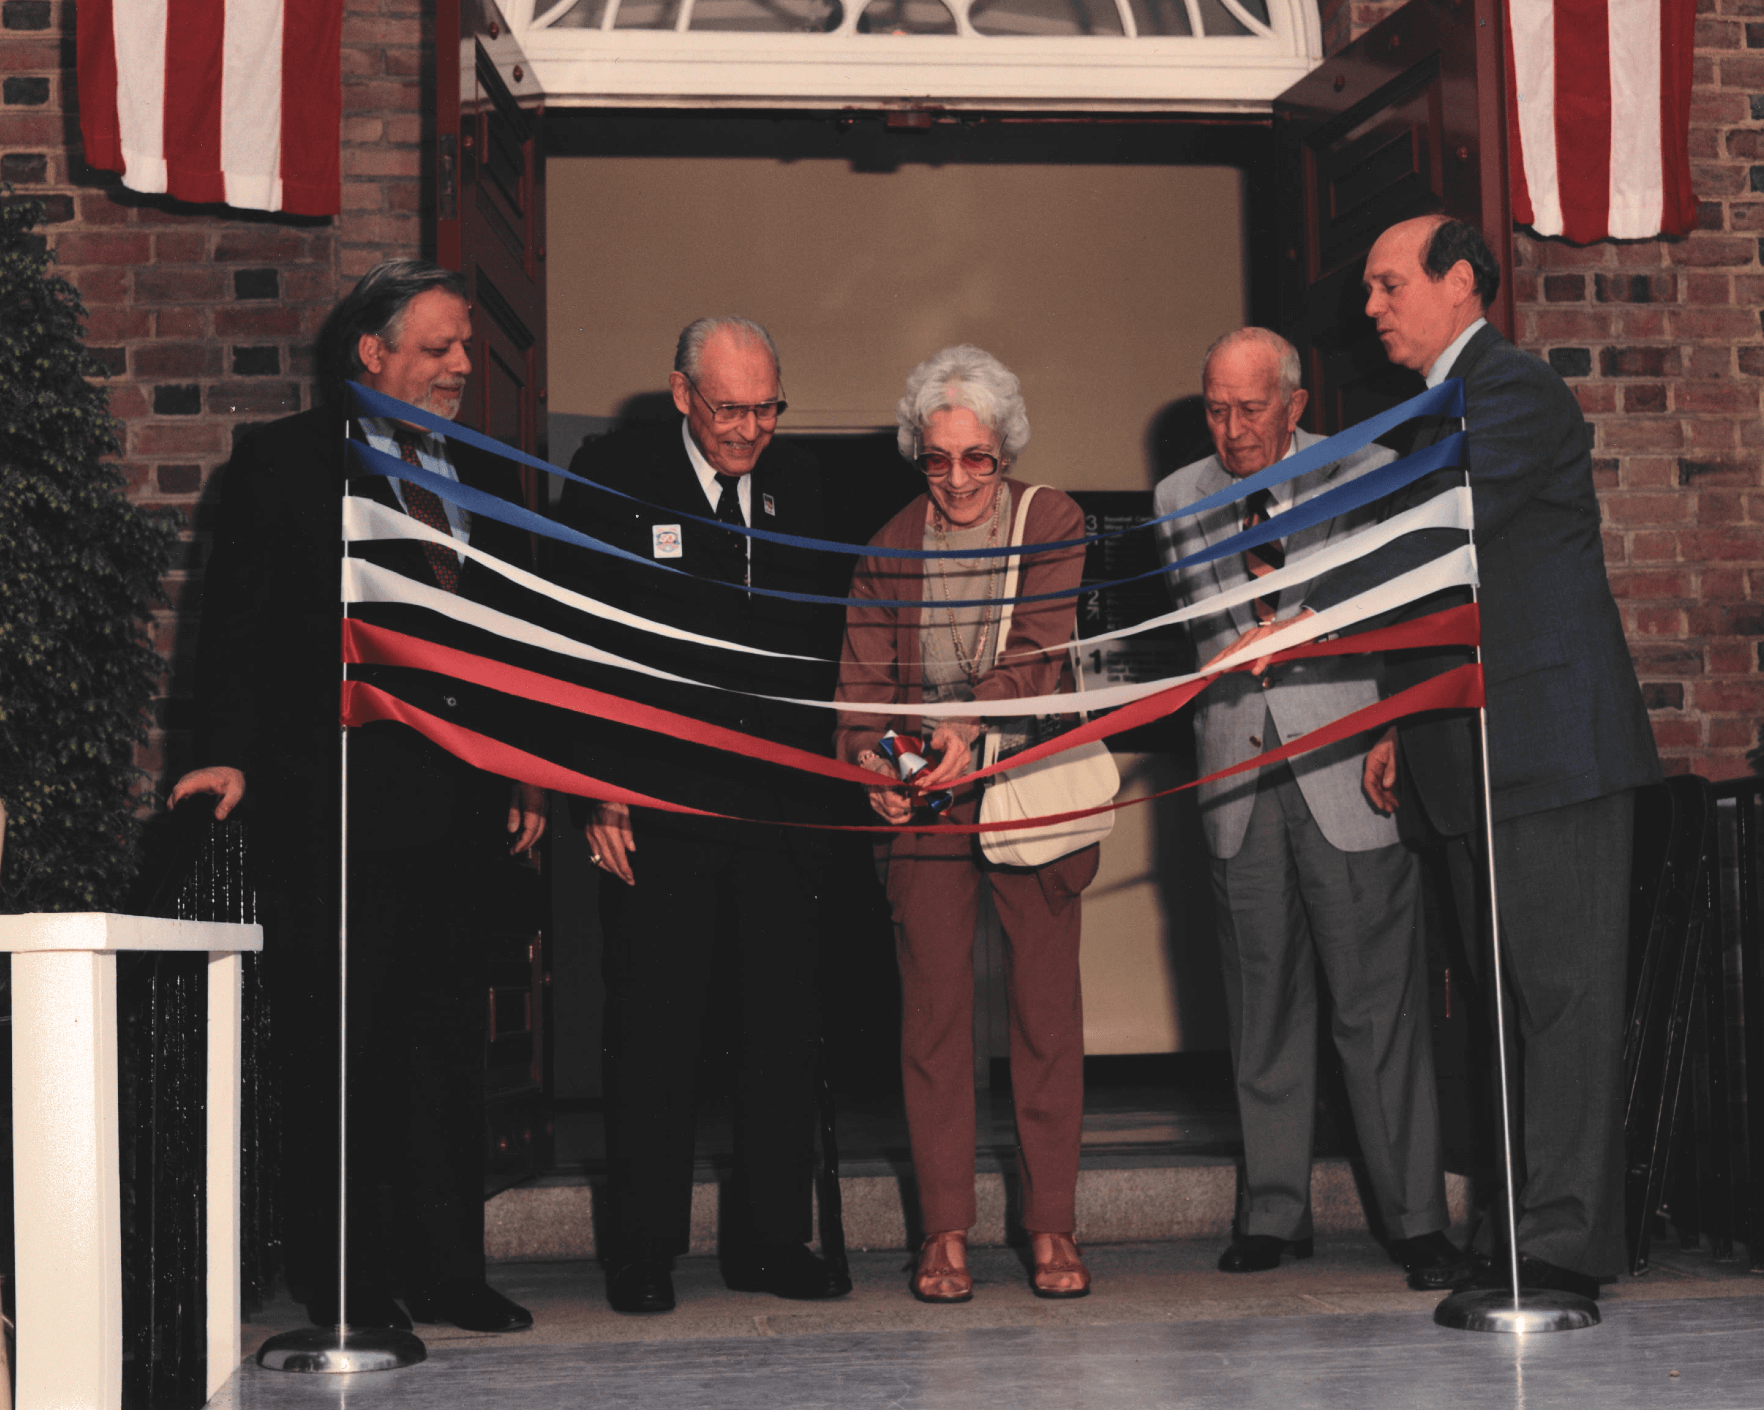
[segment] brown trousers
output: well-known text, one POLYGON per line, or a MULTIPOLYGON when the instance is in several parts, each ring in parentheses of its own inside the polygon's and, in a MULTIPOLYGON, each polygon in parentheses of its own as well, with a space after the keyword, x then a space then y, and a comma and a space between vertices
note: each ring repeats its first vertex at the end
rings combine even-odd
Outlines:
MULTIPOLYGON (((1083 1098, 1083 1031, 1079 968, 1080 894, 1097 872, 1098 848, 1093 845, 1036 869, 997 868, 982 862, 972 835, 899 834, 890 851, 887 890, 893 912, 903 993, 902 1061, 905 1104, 924 1230, 928 1233, 970 1228, 976 1221, 972 947, 982 878, 989 884, 1007 941, 1010 1058, 1024 1227, 1037 1232, 1073 1232, 1083 1098)), ((949 821, 972 822, 976 805, 963 800, 952 811, 949 821)))

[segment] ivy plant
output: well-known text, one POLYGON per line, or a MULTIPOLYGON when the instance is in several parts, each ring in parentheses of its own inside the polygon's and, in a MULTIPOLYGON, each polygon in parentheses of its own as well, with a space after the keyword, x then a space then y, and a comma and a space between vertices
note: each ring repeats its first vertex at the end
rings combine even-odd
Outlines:
POLYGON ((149 611, 163 596, 161 580, 173 558, 181 515, 147 512, 125 498, 123 475, 107 459, 121 448, 105 391, 90 380, 105 374, 83 345, 83 308, 72 285, 50 271, 54 259, 36 229, 45 214, 40 203, 16 198, 0 189, 0 798, 9 816, 0 864, 0 913, 119 909, 134 874, 139 826, 136 794, 146 777, 135 765, 135 749, 147 736, 150 703, 165 667, 148 638, 149 611))

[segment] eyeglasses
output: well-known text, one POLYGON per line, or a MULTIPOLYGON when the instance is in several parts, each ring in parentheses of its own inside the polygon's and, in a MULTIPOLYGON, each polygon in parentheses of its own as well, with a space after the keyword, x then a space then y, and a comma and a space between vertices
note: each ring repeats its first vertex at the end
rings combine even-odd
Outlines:
POLYGON ((988 451, 973 448, 964 451, 957 457, 938 451, 924 451, 914 459, 914 463, 923 475, 933 479, 944 478, 951 474, 957 462, 970 477, 984 478, 997 473, 1001 464, 999 456, 988 451))
POLYGON ((761 425, 774 423, 787 408, 787 402, 782 398, 751 404, 722 403, 716 404, 709 401, 691 378, 686 376, 687 383, 711 412, 715 424, 724 427, 736 425, 751 415, 761 425))

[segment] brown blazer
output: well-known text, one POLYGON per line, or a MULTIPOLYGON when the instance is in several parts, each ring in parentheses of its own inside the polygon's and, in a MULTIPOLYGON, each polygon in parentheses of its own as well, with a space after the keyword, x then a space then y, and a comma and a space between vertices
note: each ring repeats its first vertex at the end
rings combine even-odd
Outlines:
MULTIPOLYGON (((849 605, 836 700, 914 706, 922 701, 919 609, 849 605)), ((1071 637, 1077 605, 1076 595, 1043 602, 1021 603, 1014 608, 1009 636, 999 661, 974 688, 977 700, 1012 700, 1058 691, 1068 663, 1060 647, 1071 637)), ((856 566, 850 594, 853 599, 922 601, 925 560, 865 557, 856 566)), ((1084 518, 1076 502, 1059 490, 1044 486, 1031 502, 1022 541, 1035 544, 1083 537, 1084 518)), ((1026 557, 1021 564, 1017 596, 1032 596, 1078 586, 1085 550, 1076 546, 1026 557)), ((902 733, 918 733, 920 717, 906 712, 888 719, 839 713, 834 752, 852 763, 891 727, 902 733)), ((920 548, 929 496, 920 495, 892 519, 871 540, 872 545, 895 548, 920 548)), ((1013 514, 1024 485, 1009 480, 1013 490, 1013 514)))

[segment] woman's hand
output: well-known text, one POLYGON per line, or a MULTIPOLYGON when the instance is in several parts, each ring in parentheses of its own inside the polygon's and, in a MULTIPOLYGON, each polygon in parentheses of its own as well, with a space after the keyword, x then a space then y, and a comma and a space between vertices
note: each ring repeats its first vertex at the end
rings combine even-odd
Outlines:
POLYGON ((934 790, 972 770, 972 747, 983 731, 984 725, 978 720, 957 718, 943 721, 933 733, 928 748, 934 752, 942 751, 938 762, 915 776, 914 785, 928 791, 934 790))
POLYGON ((868 786, 868 799, 873 811, 884 821, 892 825, 902 825, 910 821, 914 808, 914 803, 907 789, 898 785, 898 774, 893 764, 872 751, 866 751, 858 760, 860 766, 882 775, 890 781, 890 786, 878 785, 868 786))

